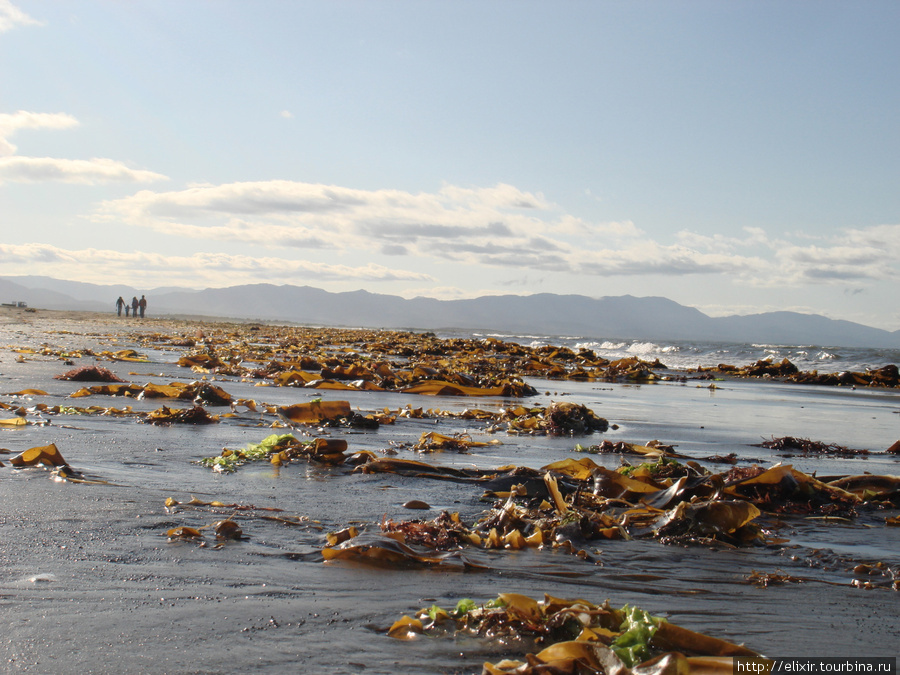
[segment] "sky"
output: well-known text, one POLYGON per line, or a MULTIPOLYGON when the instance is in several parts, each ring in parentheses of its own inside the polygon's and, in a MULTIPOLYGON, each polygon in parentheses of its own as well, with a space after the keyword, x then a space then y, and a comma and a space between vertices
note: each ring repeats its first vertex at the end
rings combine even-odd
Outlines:
POLYGON ((0 0, 0 276, 39 275, 89 283, 130 285, 142 292, 165 287, 209 288, 264 282, 448 299, 501 294, 661 295, 714 316, 782 310, 815 313, 896 331, 900 323, 900 3, 890 1, 456 0, 257 0, 0 0))

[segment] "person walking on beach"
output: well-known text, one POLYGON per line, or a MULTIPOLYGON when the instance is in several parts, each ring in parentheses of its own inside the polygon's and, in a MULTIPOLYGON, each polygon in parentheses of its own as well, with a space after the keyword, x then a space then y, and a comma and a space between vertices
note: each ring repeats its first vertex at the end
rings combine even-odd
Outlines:
POLYGON ((140 316, 143 319, 145 315, 145 312, 147 304, 146 298, 143 294, 139 302, 140 316))
POLYGON ((121 316, 124 305, 125 307, 125 302, 121 296, 120 296, 116 302, 117 316, 121 316))
POLYGON ((132 318, 137 318, 138 314, 138 310, 139 302, 136 296, 133 297, 131 304, 132 314, 132 318))
POLYGON ((130 305, 126 303, 125 302, 124 306, 126 318, 130 317, 129 316, 130 310, 130 305))

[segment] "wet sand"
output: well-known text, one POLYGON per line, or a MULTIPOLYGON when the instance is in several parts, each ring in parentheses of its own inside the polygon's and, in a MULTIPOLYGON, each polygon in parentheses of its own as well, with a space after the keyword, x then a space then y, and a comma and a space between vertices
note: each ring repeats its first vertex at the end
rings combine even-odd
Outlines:
MULTIPOLYGON (((721 550, 663 545, 654 540, 596 542, 597 565, 554 550, 474 551, 468 556, 487 568, 479 571, 380 568, 348 561, 322 562, 325 534, 353 524, 376 532, 381 519, 429 518, 446 509, 471 522, 490 506, 473 485, 388 474, 367 474, 297 462, 281 467, 250 463, 231 475, 215 473, 195 461, 273 434, 271 416, 244 411, 215 425, 159 427, 125 417, 27 414, 29 426, 0 429, 0 462, 0 594, 0 673, 195 673, 300 671, 330 673, 480 673, 482 662, 521 656, 521 650, 473 640, 427 639, 400 642, 385 635, 394 620, 434 603, 450 608, 463 596, 484 602, 505 591, 635 605, 687 627, 745 645, 770 656, 897 656, 896 592, 883 587, 865 590, 852 585, 858 563, 900 565, 900 528, 884 526, 884 512, 862 514, 852 523, 786 518, 784 546, 721 550), (9 456, 50 442, 94 484, 53 481, 44 468, 12 469, 9 456), (169 541, 165 532, 176 527, 203 527, 232 515, 248 538, 200 547, 195 541, 169 541), (193 495, 202 500, 273 508, 308 521, 290 525, 227 508, 195 507, 165 508, 167 497, 184 503, 193 495), (750 572, 786 573, 802 581, 760 588, 746 581, 750 572), (409 499, 425 500, 433 509, 422 513, 402 508, 409 499)), ((893 391, 830 389, 749 381, 727 382, 714 391, 697 382, 645 385, 531 380, 540 393, 528 405, 563 399, 585 404, 619 428, 587 438, 487 434, 479 422, 406 418, 372 431, 329 430, 328 435, 346 438, 351 451, 399 448, 397 457, 463 467, 495 468, 509 463, 536 468, 571 455, 575 442, 663 440, 693 458, 733 452, 766 465, 783 461, 817 474, 899 474, 896 456, 855 459, 788 458, 754 445, 766 438, 789 435, 881 451, 900 438, 900 397, 893 391), (428 429, 502 442, 464 452, 416 453, 408 447, 428 429)), ((52 379, 70 368, 59 355, 14 353, 10 347, 110 350, 136 348, 150 362, 95 361, 133 383, 191 381, 201 376, 175 364, 186 349, 164 345, 152 350, 143 335, 227 331, 226 324, 4 309, 0 313, 0 402, 22 404, 73 405, 69 395, 84 384, 52 379), (13 396, 24 389, 40 389, 47 395, 13 396)), ((285 406, 318 398, 347 400, 362 412, 413 406, 460 411, 468 407, 499 409, 513 400, 414 396, 385 392, 326 392, 285 387, 261 387, 240 378, 220 377, 215 382, 234 396, 285 406)), ((130 401, 135 410, 156 410, 160 401, 130 401)), ((594 460, 615 469, 621 458, 595 455, 594 460)), ((78 404, 121 405, 95 396, 78 404)), ((73 365, 90 365, 96 359, 84 356, 73 365)))

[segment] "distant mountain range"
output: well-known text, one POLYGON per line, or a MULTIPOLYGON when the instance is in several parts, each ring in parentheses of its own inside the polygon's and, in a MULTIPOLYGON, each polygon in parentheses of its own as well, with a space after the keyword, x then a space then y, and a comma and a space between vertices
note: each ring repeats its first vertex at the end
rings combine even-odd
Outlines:
MULTIPOLYGON (((536 335, 562 335, 617 339, 672 340, 884 348, 900 348, 900 331, 892 332, 841 320, 792 312, 774 312, 744 316, 710 317, 697 310, 660 297, 623 296, 594 298, 578 295, 551 294, 488 296, 464 300, 408 299, 363 291, 333 293, 307 286, 256 284, 196 291, 178 288, 160 288, 147 292, 149 316, 214 317, 320 325, 428 330, 453 329, 536 335)), ((112 311, 119 295, 128 300, 142 293, 123 285, 97 285, 36 276, 0 277, 0 300, 5 303, 26 302, 30 307, 61 310, 112 311)))

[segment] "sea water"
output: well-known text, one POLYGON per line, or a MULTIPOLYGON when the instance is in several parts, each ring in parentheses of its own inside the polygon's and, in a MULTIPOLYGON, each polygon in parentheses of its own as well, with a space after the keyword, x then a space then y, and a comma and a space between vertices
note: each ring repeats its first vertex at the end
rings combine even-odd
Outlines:
MULTIPOLYGON (((900 349, 855 348, 824 345, 801 345, 684 341, 657 341, 609 339, 585 336, 553 335, 546 336, 496 333, 474 333, 474 337, 499 339, 533 347, 548 345, 563 346, 575 350, 588 349, 598 356, 611 360, 634 357, 649 361, 658 360, 668 368, 680 370, 715 367, 720 364, 743 366, 762 360, 781 361, 786 358, 803 371, 817 370, 821 373, 834 373, 844 371, 862 372, 892 364, 900 364, 900 349)), ((439 336, 463 336, 467 334, 446 332, 439 336)))

